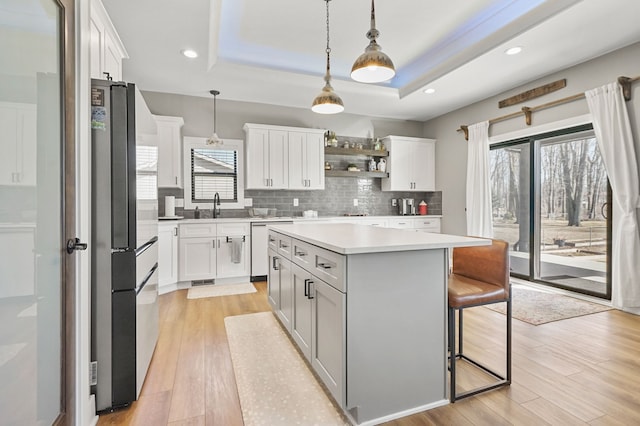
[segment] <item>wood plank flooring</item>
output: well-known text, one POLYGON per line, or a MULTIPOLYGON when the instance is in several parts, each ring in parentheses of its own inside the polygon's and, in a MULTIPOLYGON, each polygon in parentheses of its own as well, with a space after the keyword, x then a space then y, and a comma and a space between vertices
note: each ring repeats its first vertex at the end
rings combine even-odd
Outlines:
MULTIPOLYGON (((449 425, 622 425, 640 424, 640 317, 612 310, 604 312, 536 326, 513 319, 513 384, 509 387, 489 392, 442 407, 389 422, 392 426, 449 425)), ((231 426, 243 424, 224 325, 223 317, 271 310, 266 299, 266 283, 254 283, 259 292, 253 294, 186 300, 186 289, 160 296, 160 336, 141 396, 129 409, 101 416, 98 425, 218 425, 231 426)), ((465 351, 499 371, 504 369, 504 316, 485 308, 465 310, 465 351)), ((473 386, 486 380, 483 375, 459 363, 463 367, 459 379, 460 387, 473 386)))

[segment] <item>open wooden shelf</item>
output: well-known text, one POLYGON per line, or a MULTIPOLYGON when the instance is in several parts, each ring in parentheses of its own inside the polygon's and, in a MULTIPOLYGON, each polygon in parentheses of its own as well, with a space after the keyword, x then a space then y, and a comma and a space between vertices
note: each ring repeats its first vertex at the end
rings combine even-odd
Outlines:
POLYGON ((372 171, 357 171, 335 170, 325 170, 325 177, 356 177, 379 178, 384 178, 388 177, 388 173, 384 172, 372 171))
POLYGON ((335 147, 325 147, 325 155, 344 155, 363 156, 384 157, 388 157, 388 151, 384 150, 378 150, 356 149, 335 147))

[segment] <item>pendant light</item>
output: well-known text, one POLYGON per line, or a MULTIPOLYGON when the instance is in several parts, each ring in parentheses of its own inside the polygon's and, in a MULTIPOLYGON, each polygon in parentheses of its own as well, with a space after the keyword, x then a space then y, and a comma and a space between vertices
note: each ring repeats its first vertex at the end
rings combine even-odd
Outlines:
POLYGON ((210 93, 214 96, 213 109, 213 133, 211 137, 207 139, 206 144, 209 145, 215 145, 213 146, 223 145, 223 140, 219 138, 216 132, 216 97, 221 93, 216 90, 210 90, 210 93))
POLYGON ((394 65, 390 58, 382 51, 380 46, 376 40, 379 35, 379 31, 375 27, 375 13, 374 0, 371 1, 371 27, 365 36, 370 40, 370 44, 365 48, 365 52, 358 57, 354 63, 351 73, 351 78, 356 81, 367 83, 375 83, 387 81, 394 77, 395 73, 394 65))
POLYGON ((342 112, 344 109, 343 103, 341 99, 334 91, 330 83, 331 79, 330 70, 330 54, 331 50, 329 40, 329 0, 324 0, 326 3, 326 10, 327 42, 326 53, 327 57, 326 66, 326 73, 324 79, 326 83, 321 92, 314 100, 311 108, 313 112, 324 114, 333 114, 342 112))

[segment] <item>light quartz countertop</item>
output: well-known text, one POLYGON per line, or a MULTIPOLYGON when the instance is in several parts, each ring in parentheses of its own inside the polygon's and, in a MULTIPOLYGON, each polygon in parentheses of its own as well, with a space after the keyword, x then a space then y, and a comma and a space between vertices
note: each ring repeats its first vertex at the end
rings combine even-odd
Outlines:
POLYGON ((436 249, 471 246, 489 245, 491 240, 445 234, 421 232, 409 229, 399 229, 376 227, 355 224, 327 223, 295 223, 291 224, 277 224, 269 225, 269 229, 318 246, 337 253, 346 255, 353 254, 422 250, 436 249))
POLYGON ((162 219, 158 221, 161 223, 179 224, 202 223, 229 223, 274 222, 291 221, 303 223, 321 221, 355 221, 369 219, 400 219, 404 218, 409 219, 418 219, 441 218, 443 215, 417 215, 403 216, 399 215, 381 216, 370 216, 323 216, 315 218, 306 218, 298 216, 294 217, 281 217, 263 218, 257 217, 235 218, 225 218, 225 217, 213 219, 214 218, 194 219, 162 219))

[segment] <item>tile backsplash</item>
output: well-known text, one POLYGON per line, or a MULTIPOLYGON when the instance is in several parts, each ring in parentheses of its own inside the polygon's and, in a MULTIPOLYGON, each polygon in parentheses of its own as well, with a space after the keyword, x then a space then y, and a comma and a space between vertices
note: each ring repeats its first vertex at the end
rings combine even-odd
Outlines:
MULTIPOLYGON (((277 208, 277 216, 292 217, 301 217, 304 210, 316 210, 319 216, 339 216, 347 214, 356 214, 373 216, 382 215, 397 215, 397 207, 392 206, 392 199, 405 198, 415 198, 416 205, 423 200, 428 204, 428 214, 442 215, 442 191, 426 192, 382 192, 381 187, 381 178, 325 177, 325 190, 306 191, 302 190, 245 190, 244 197, 252 199, 253 207, 262 208, 277 208), (293 207, 293 198, 298 198, 298 206, 293 207), (354 206, 354 199, 358 199, 358 207, 354 206)), ((175 188, 159 188, 159 214, 164 215, 164 197, 174 195, 177 199, 184 197, 183 190, 175 188)), ((228 210, 224 208, 221 212, 221 217, 225 218, 248 217, 248 208, 228 210)), ((185 210, 181 207, 176 207, 176 215, 194 218, 194 210, 185 210)), ((211 210, 204 208, 201 212, 201 218, 211 217, 211 210)))

